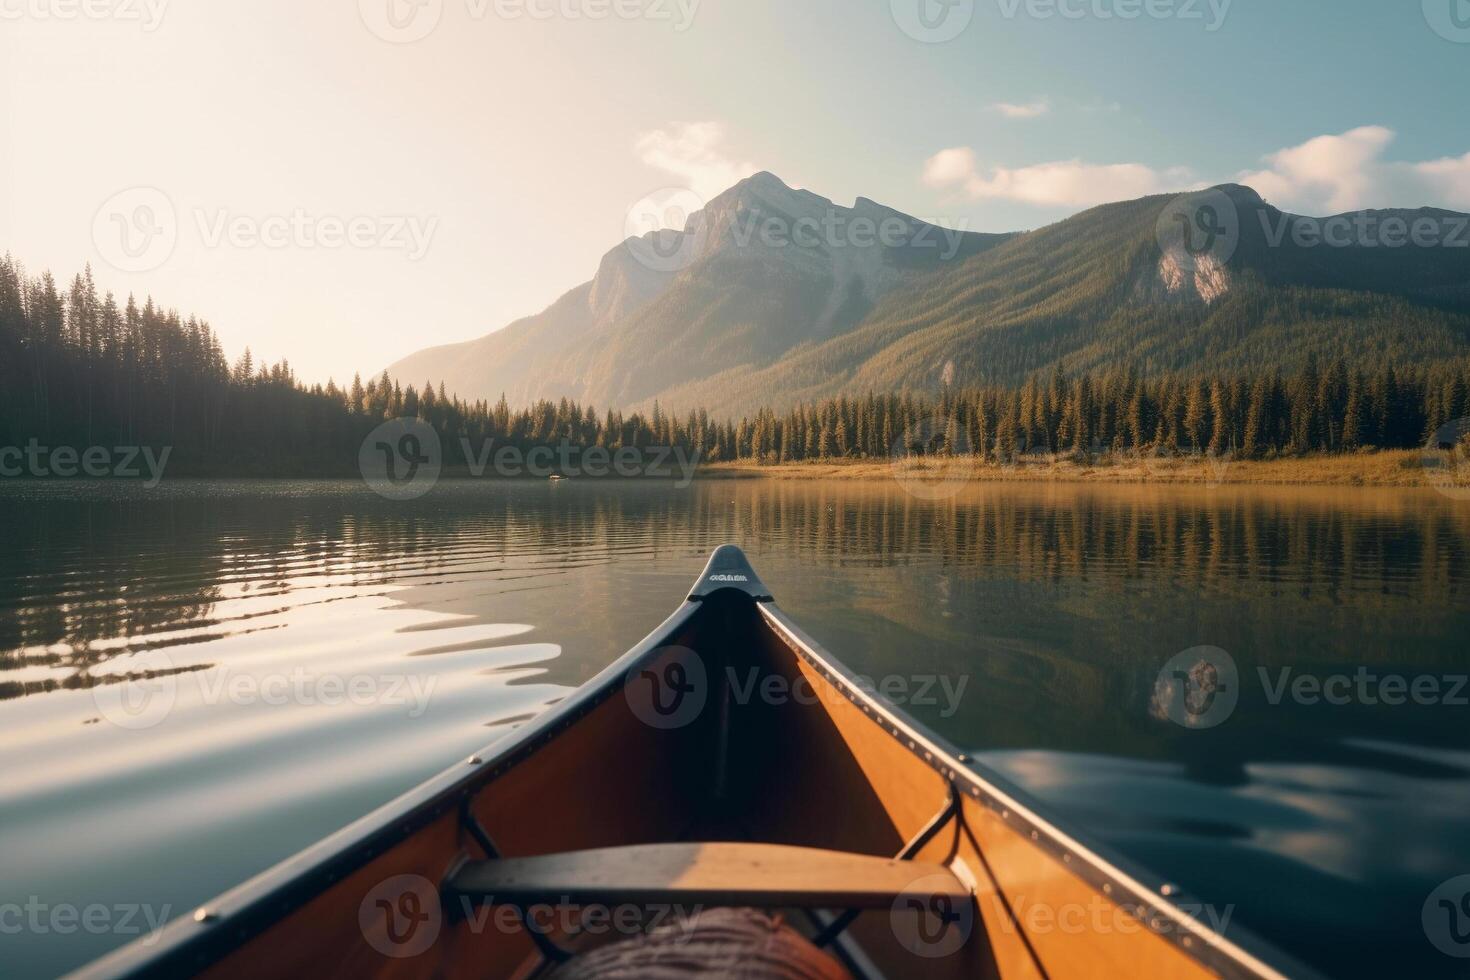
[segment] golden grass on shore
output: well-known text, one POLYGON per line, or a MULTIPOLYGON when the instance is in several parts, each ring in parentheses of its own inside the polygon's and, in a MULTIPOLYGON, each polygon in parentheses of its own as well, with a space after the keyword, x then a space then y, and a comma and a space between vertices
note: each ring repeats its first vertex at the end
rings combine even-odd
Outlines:
POLYGON ((700 467, 701 478, 728 479, 898 479, 925 484, 978 481, 1009 482, 1151 483, 1209 486, 1242 485, 1418 487, 1453 486, 1470 490, 1470 469, 1426 466, 1423 450, 1395 450, 1352 454, 1321 454, 1260 460, 1181 455, 1171 457, 1118 455, 1080 463, 1064 456, 1034 455, 1008 465, 969 457, 890 460, 831 460, 765 465, 746 463, 714 463, 700 467))

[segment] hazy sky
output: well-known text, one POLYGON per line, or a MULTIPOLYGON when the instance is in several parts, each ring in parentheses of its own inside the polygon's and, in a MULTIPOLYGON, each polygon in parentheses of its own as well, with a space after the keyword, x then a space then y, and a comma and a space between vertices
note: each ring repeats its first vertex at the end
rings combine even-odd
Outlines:
POLYGON ((1470 210, 1470 0, 1097 0, 250 0, 0 0, 0 249, 66 278, 90 261, 104 287, 146 294, 211 320, 232 359, 248 344, 259 358, 288 357, 304 379, 351 379, 425 346, 475 337, 540 308, 594 272, 600 256, 624 237, 630 208, 650 193, 683 186, 707 196, 758 168, 848 205, 859 194, 930 219, 979 231, 1038 227, 1096 202, 1243 178, 1280 206, 1319 214, 1365 206, 1441 205, 1470 210))

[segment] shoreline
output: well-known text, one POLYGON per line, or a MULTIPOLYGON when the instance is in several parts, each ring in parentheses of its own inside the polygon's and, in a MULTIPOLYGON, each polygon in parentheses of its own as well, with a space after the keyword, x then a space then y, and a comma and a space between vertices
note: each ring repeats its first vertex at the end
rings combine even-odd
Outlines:
MULTIPOLYGON (((579 473, 549 477, 552 483, 621 482, 651 480, 687 486, 692 482, 741 480, 798 481, 825 480, 896 483, 924 496, 950 495, 967 485, 983 483, 1197 487, 1247 486, 1430 489, 1470 497, 1470 465, 1462 464, 1456 473, 1425 466, 1425 450, 1386 450, 1348 454, 1322 454, 1254 460, 1194 456, 1144 457, 1120 454, 1079 462, 1065 456, 1028 455, 1008 464, 971 457, 856 458, 764 464, 747 461, 694 463, 687 473, 671 470, 592 476, 579 473)), ((251 468, 233 471, 189 467, 186 463, 172 469, 165 483, 179 481, 278 481, 361 480, 361 472, 346 470, 266 472, 251 468)), ((477 480, 492 483, 547 483, 547 475, 476 475, 463 466, 445 467, 437 479, 444 481, 477 480)), ((16 486, 99 484, 118 482, 115 478, 20 477, 0 479, 0 488, 16 486)), ((143 483, 139 478, 119 482, 143 483)))
MULTIPOLYGON (((1214 487, 1246 485, 1413 488, 1436 489, 1437 482, 1423 464, 1423 450, 1392 450, 1353 454, 1323 454, 1262 460, 1217 459, 1209 457, 1138 458, 1125 456, 1081 463, 1046 455, 1007 465, 966 457, 944 460, 835 460, 764 465, 749 463, 711 463, 700 465, 697 479, 883 479, 929 486, 980 482, 1007 483, 1148 484, 1214 487)), ((1470 491, 1470 472, 1461 472, 1455 480, 1443 483, 1470 491)))

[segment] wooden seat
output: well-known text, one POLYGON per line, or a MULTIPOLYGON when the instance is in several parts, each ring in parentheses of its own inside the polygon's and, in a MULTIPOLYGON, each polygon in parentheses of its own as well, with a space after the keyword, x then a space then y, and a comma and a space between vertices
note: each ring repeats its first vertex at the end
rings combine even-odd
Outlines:
POLYGON ((552 902, 576 905, 644 904, 687 904, 714 907, 887 909, 905 892, 922 901, 943 895, 961 903, 970 900, 970 892, 945 866, 844 852, 768 844, 720 843, 678 843, 628 846, 466 863, 446 884, 447 893, 499 904, 524 905, 552 902))

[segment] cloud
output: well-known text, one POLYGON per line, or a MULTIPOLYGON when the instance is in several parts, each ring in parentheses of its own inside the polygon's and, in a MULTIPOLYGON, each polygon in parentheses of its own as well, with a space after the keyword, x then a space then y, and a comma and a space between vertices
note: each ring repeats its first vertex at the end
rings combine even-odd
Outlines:
POLYGON ((1030 119, 1039 117, 1046 114, 1050 111, 1050 105, 1046 99, 1041 99, 1031 103, 1021 104, 1001 102, 993 103, 988 107, 1009 119, 1030 119))
POLYGON ((1041 206, 1071 206, 1084 207, 1174 190, 1189 189, 1200 185, 1186 169, 1176 168, 1160 171, 1138 163, 1099 165, 1076 160, 1050 162, 1019 168, 996 167, 985 173, 978 167, 974 151, 966 146, 939 151, 925 163, 923 182, 933 188, 957 190, 973 200, 1003 199, 1041 206))
POLYGON ((1450 208, 1470 208, 1470 155, 1419 162, 1394 162, 1381 159, 1397 134, 1383 126, 1363 126, 1338 135, 1324 135, 1265 156, 1266 169, 1239 174, 1236 179, 1252 187, 1277 206, 1287 210, 1313 214, 1334 213, 1373 207, 1403 207, 1438 206, 1450 208))
POLYGON ((966 147, 943 149, 926 162, 922 178, 924 183, 932 187, 941 188, 949 187, 973 178, 976 170, 976 159, 973 149, 966 147))
POLYGON ((1386 161, 1382 158, 1397 135, 1383 126, 1363 126, 1338 135, 1322 135, 1264 156, 1265 168, 1203 181, 1185 166, 1159 169, 1140 163, 1095 164, 1079 160, 1057 161, 1012 168, 1005 167, 981 168, 971 147, 945 148, 925 162, 921 180, 930 187, 958 192, 972 200, 1004 200, 1044 207, 1084 207, 1160 193, 1190 190, 1230 180, 1246 184, 1283 210, 1320 215, 1367 208, 1431 206, 1470 211, 1470 154, 1416 162, 1386 161))
POLYGON ((750 162, 732 160, 722 148, 725 138, 724 125, 711 121, 690 123, 679 123, 640 135, 634 146, 642 162, 682 179, 688 187, 705 200, 712 198, 744 178, 757 172, 759 168, 750 162))

